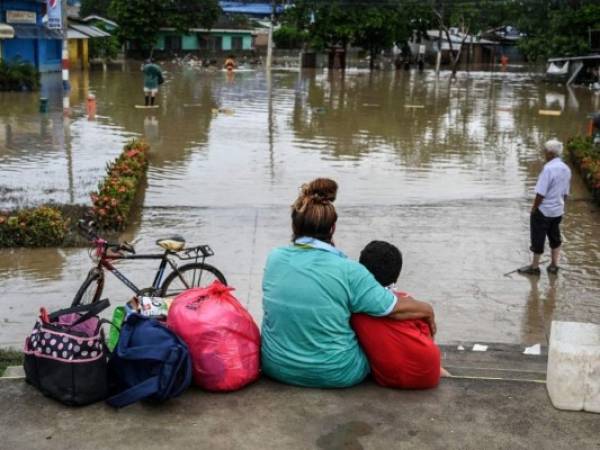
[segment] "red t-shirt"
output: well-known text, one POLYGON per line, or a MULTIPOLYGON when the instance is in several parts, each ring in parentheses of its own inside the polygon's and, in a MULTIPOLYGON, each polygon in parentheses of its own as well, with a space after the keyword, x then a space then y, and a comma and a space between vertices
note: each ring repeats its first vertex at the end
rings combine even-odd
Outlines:
POLYGON ((385 317, 376 317, 363 314, 354 314, 351 318, 351 324, 370 363, 372 375, 378 384, 389 387, 412 389, 423 389, 432 388, 438 385, 440 377, 440 367, 441 363, 440 350, 432 338, 428 324, 422 320, 410 320, 400 321, 385 317))

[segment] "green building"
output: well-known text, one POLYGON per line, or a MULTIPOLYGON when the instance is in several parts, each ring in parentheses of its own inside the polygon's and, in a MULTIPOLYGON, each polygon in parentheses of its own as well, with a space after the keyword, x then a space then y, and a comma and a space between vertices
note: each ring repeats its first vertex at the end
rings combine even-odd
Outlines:
POLYGON ((188 33, 184 34, 179 33, 173 28, 161 28, 156 44, 153 49, 167 53, 206 52, 234 52, 250 51, 254 49, 253 40, 253 33, 251 29, 221 29, 217 28, 209 30, 205 29, 195 28, 190 29, 188 33))

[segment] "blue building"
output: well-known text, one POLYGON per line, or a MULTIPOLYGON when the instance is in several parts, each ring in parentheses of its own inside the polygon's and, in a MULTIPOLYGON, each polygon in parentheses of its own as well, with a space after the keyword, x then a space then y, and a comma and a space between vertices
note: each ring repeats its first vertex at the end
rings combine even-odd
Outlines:
MULTIPOLYGON (((272 11, 272 4, 268 1, 249 1, 240 0, 236 1, 219 1, 219 4, 224 13, 229 14, 240 14, 256 18, 269 18, 272 11)), ((284 12, 284 6, 280 4, 277 4, 275 10, 276 15, 284 12)))
POLYGON ((46 0, 0 0, 0 24, 5 28, 11 27, 14 31, 14 38, 0 40, 0 58, 9 61, 19 58, 32 64, 41 72, 61 71, 62 35, 60 30, 50 30, 43 24, 43 18, 46 14, 46 0))

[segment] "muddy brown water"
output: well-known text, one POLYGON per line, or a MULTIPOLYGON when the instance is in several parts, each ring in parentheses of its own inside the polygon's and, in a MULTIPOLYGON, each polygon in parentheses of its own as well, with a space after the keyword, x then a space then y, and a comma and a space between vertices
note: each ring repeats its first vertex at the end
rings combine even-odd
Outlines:
MULTIPOLYGON (((578 175, 574 174, 572 198, 564 222, 564 272, 550 279, 545 272, 537 279, 505 274, 528 261, 528 215, 533 187, 542 164, 539 148, 548 137, 564 139, 585 130, 588 114, 599 108, 600 98, 586 90, 543 83, 535 73, 463 72, 452 82, 444 71, 438 80, 433 72, 309 72, 275 71, 269 79, 263 71, 238 72, 232 76, 170 65, 159 99, 160 108, 149 112, 133 108, 143 101, 140 72, 134 64, 121 70, 72 73, 71 114, 63 120, 59 75, 46 77, 42 94, 50 99, 50 113, 38 114, 38 94, 0 93, 0 208, 48 202, 85 203, 101 177, 104 166, 130 137, 143 136, 153 147, 143 207, 125 236, 136 241, 138 251, 155 251, 154 240, 172 233, 183 234, 190 244, 208 243, 216 250, 211 262, 222 270, 256 319, 261 321, 261 275, 269 249, 289 242, 289 207, 301 183, 317 176, 331 176, 339 182, 337 245, 354 258, 370 239, 387 239, 399 245, 406 261, 398 287, 435 304, 440 342, 546 343, 551 318, 582 320, 600 316, 600 215, 578 175), (97 95, 97 118, 90 121, 86 116, 87 93, 97 95), (560 110, 560 116, 539 115, 539 110, 560 110)), ((20 345, 41 305, 57 308, 68 304, 91 265, 86 249, 0 249, 0 345, 20 345)), ((153 263, 123 262, 118 266, 141 287, 151 284, 153 263)), ((128 299, 130 292, 109 274, 105 293, 116 304, 128 299)))

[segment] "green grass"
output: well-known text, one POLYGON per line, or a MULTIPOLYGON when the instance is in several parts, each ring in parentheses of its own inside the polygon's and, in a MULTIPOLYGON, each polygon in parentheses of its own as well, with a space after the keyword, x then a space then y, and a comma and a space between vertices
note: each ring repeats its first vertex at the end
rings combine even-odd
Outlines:
POLYGON ((10 349, 4 350, 6 349, 0 349, 0 377, 5 373, 6 368, 10 366, 21 365, 23 364, 23 354, 22 352, 10 349))

